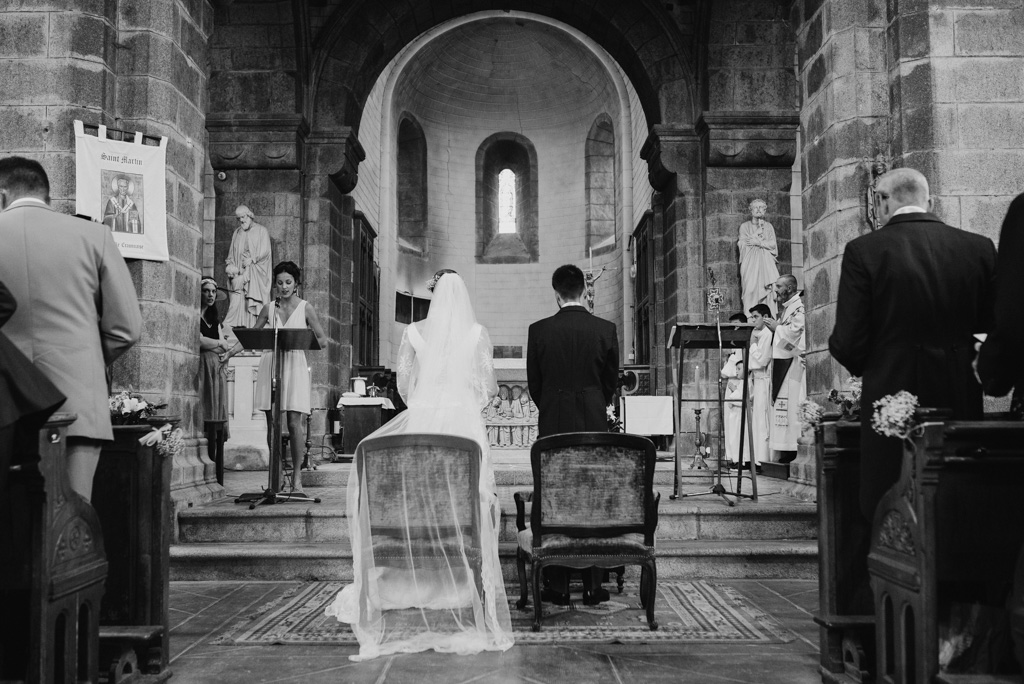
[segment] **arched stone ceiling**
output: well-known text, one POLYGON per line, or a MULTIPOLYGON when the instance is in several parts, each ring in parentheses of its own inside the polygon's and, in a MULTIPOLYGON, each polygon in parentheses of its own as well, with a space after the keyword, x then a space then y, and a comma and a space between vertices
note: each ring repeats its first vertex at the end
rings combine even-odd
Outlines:
MULTIPOLYGON (((426 31, 453 18, 496 8, 492 0, 351 0, 336 8, 316 36, 312 61, 312 109, 314 129, 342 125, 357 127, 366 98, 382 69, 406 45, 426 31)), ((592 38, 616 60, 636 89, 649 124, 660 123, 666 115, 677 121, 689 121, 695 116, 694 79, 687 40, 660 0, 504 0, 500 9, 537 13, 564 23, 592 38), (662 111, 667 105, 676 111, 662 111)))
POLYGON ((464 122, 475 127, 490 122, 495 129, 512 127, 520 132, 538 128, 557 128, 584 120, 588 126, 596 113, 617 101, 616 91, 607 71, 591 51, 559 29, 543 23, 507 18, 494 18, 464 24, 430 41, 404 70, 395 88, 395 101, 414 110, 422 120, 450 125, 464 122))

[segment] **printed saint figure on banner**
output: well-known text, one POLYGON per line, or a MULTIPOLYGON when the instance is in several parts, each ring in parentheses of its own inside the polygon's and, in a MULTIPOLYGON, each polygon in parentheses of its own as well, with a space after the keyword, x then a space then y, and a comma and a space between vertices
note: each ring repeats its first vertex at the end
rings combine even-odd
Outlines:
POLYGON ((142 216, 143 212, 141 205, 143 180, 141 175, 120 173, 104 170, 101 183, 104 189, 109 187, 113 193, 107 200, 104 209, 102 222, 115 232, 138 234, 144 233, 142 216))

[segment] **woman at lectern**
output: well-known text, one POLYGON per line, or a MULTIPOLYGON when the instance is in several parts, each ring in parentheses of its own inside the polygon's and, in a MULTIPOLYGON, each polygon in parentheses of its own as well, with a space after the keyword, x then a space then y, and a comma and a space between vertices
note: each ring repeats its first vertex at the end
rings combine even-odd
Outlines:
MULTIPOLYGON (((305 440, 303 414, 309 414, 311 406, 311 390, 310 373, 304 350, 285 351, 281 373, 282 381, 278 391, 281 412, 286 412, 293 474, 292 491, 301 491, 301 469, 303 445, 305 440)), ((284 329, 312 329, 321 348, 326 348, 327 340, 315 309, 296 295, 297 289, 301 282, 301 271, 294 262, 284 261, 276 265, 273 271, 276 299, 266 304, 260 312, 254 327, 259 329, 276 320, 276 327, 284 329)), ((273 419, 271 411, 271 395, 273 351, 265 351, 261 359, 256 382, 256 408, 267 414, 268 446, 272 450, 273 419)))

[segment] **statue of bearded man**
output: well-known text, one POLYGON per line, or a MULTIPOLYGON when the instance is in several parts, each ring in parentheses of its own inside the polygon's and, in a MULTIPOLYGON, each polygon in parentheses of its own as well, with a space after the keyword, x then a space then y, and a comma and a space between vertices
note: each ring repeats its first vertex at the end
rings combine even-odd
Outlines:
POLYGON ((769 307, 772 317, 776 316, 777 308, 773 290, 773 286, 780 276, 777 265, 778 251, 775 232, 772 224, 764 220, 767 205, 762 199, 755 199, 749 204, 751 219, 740 226, 738 243, 740 258, 740 277, 742 292, 743 311, 748 311, 757 304, 765 304, 769 307))
POLYGON ((239 205, 234 213, 239 224, 233 235, 226 263, 226 270, 230 290, 229 309, 223 324, 229 327, 253 327, 261 309, 271 298, 271 287, 272 251, 270 237, 266 227, 254 222, 254 214, 246 205, 239 205))

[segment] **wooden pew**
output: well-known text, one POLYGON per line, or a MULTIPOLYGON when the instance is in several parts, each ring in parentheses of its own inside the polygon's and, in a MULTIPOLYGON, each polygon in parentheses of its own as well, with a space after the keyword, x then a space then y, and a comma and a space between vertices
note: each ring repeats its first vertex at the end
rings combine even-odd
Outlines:
POLYGON ((866 561, 871 528, 859 507, 860 457, 860 422, 837 421, 838 414, 832 414, 816 430, 819 536, 819 610, 814 618, 820 629, 820 673, 825 684, 844 682, 869 682, 874 668, 874 616, 866 561))
POLYGON ((4 554, 3 620, 0 629, 0 678, 22 679, 32 683, 98 682, 99 615, 107 568, 100 522, 92 507, 72 491, 67 475, 65 457, 67 427, 76 419, 73 414, 57 414, 39 431, 37 448, 17 446, 4 510, 5 539, 14 539, 4 554))
POLYGON ((1001 607, 1011 586, 1015 561, 1024 541, 1024 422, 925 422, 922 434, 913 440, 913 447, 904 449, 901 479, 885 494, 874 516, 868 565, 875 599, 876 624, 877 682, 893 684, 943 682, 1020 682, 1020 674, 1009 676, 946 674, 939 671, 939 623, 943 604, 955 599, 959 604, 976 599, 1001 607))
POLYGON ((112 684, 127 682, 157 683, 170 679, 169 656, 169 550, 174 524, 170 495, 172 457, 159 454, 156 448, 139 445, 138 439, 165 422, 177 425, 177 418, 153 419, 152 425, 114 426, 114 442, 105 446, 101 454, 94 482, 93 502, 103 528, 110 567, 100 614, 100 657, 105 679, 112 684))

